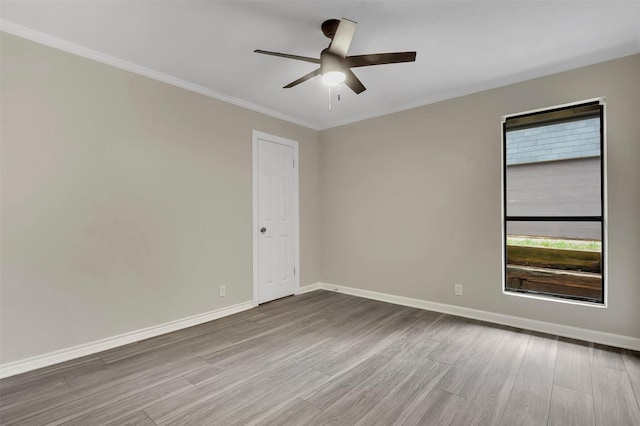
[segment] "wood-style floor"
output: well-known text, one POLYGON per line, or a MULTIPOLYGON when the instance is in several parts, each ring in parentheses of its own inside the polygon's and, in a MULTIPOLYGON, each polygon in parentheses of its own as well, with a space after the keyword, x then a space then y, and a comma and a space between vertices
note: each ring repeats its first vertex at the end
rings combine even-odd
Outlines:
POLYGON ((282 299, 223 319, 0 381, 1 399, 0 423, 4 425, 232 425, 401 425, 640 425, 640 353, 633 352, 514 329, 325 291, 282 299))

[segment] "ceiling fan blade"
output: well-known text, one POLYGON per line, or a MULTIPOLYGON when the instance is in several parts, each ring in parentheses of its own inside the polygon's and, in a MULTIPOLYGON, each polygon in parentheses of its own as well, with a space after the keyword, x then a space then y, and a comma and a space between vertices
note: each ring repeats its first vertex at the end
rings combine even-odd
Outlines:
POLYGON ((281 57, 308 62, 319 64, 320 63, 320 59, 302 56, 288 54, 276 52, 267 51, 258 49, 259 50, 254 50, 254 53, 258 53, 268 55, 281 57))
POLYGON ((346 57, 346 56, 357 27, 357 23, 346 18, 342 18, 331 43, 328 51, 342 58, 346 57))
POLYGON ((284 88, 290 88, 295 86, 316 76, 320 75, 321 71, 321 69, 319 68, 315 70, 290 83, 283 87, 284 88))
POLYGON ((377 65, 410 62, 414 62, 416 58, 416 51, 411 52, 400 52, 388 53, 374 54, 351 56, 347 57, 347 63, 349 67, 359 67, 377 65))
POLYGON ((346 85, 351 89, 357 94, 359 94, 367 89, 365 87, 362 83, 351 70, 345 70, 345 75, 346 77, 344 83, 346 85))

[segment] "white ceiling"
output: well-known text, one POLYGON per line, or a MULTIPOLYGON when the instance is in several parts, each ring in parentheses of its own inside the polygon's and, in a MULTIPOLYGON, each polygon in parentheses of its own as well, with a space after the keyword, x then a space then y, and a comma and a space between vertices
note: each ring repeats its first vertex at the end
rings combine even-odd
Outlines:
POLYGON ((218 1, 1 1, 2 30, 105 62, 316 129, 322 129, 557 72, 640 52, 640 1, 558 1, 552 2, 530 1, 218 1), (341 101, 332 100, 332 111, 328 111, 329 91, 317 78, 290 89, 281 89, 284 85, 315 69, 314 64, 255 54, 254 48, 316 57, 329 43, 320 30, 320 25, 325 19, 345 17, 359 22, 349 55, 414 50, 418 52, 416 62, 354 69, 368 90, 357 96, 347 88, 341 89, 341 101))

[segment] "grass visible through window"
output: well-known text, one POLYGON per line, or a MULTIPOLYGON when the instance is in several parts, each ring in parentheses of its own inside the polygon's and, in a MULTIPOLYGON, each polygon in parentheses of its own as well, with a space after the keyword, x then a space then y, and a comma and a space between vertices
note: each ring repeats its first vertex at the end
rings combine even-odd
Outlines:
POLYGON ((587 251, 601 251, 601 242, 594 240, 579 240, 557 239, 542 238, 522 237, 517 237, 507 236, 507 244, 510 245, 551 248, 587 251))

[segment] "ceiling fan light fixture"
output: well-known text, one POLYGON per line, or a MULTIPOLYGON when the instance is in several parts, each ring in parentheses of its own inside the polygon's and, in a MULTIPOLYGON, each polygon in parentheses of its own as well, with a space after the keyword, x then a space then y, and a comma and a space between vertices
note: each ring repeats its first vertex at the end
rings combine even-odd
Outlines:
POLYGON ((346 78, 346 76, 344 72, 340 71, 331 71, 327 72, 322 75, 322 79, 323 83, 330 86, 339 84, 344 82, 346 78))
POLYGON ((326 48, 321 54, 321 78, 324 84, 329 85, 336 85, 344 82, 346 78, 346 74, 343 67, 343 59, 329 52, 326 48))
POLYGON ((347 56, 358 22, 343 18, 341 19, 330 19, 323 22, 321 26, 323 34, 331 40, 329 46, 321 51, 319 60, 316 58, 262 50, 253 50, 257 53, 319 64, 319 67, 283 87, 287 89, 297 85, 320 75, 323 83, 330 86, 343 83, 356 94, 362 93, 366 88, 350 68, 409 62, 415 62, 416 52, 392 52, 351 56, 347 56))

